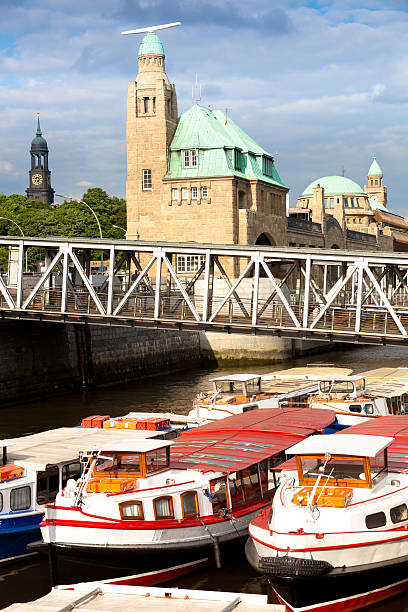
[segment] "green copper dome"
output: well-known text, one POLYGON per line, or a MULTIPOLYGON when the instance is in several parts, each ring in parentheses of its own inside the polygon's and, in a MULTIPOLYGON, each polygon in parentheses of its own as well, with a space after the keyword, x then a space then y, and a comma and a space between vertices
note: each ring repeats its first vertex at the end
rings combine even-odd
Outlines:
POLYGON ((319 185, 325 189, 325 195, 366 195, 362 188, 354 181, 342 176, 325 176, 314 181, 308 185, 308 186, 301 195, 301 197, 306 196, 312 196, 313 192, 313 188, 319 185))
POLYGON ((373 161, 368 172, 368 176, 382 176, 383 174, 382 170, 377 161, 375 155, 373 158, 373 161))
POLYGON ((31 149, 37 152, 43 151, 46 152, 48 151, 47 141, 42 137, 42 134, 40 124, 39 116, 38 115, 37 126, 37 130, 36 135, 32 141, 31 144, 31 149))
POLYGON ((163 56, 165 55, 163 46, 158 36, 154 33, 147 33, 144 37, 140 45, 138 53, 138 57, 145 55, 159 55, 163 56))

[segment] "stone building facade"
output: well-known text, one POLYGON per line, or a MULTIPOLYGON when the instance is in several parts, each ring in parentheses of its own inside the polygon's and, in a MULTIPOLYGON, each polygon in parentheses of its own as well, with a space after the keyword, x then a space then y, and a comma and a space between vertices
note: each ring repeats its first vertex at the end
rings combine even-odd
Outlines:
MULTIPOLYGON (((281 179, 271 156, 225 114, 197 104, 178 117, 176 88, 169 81, 165 69, 165 55, 161 41, 155 33, 148 33, 143 39, 139 49, 139 69, 136 80, 129 83, 127 129, 127 201, 128 217, 127 238, 133 239, 230 244, 251 244, 361 250, 391 249, 393 240, 379 226, 374 214, 374 204, 385 207, 388 189, 383 185, 382 171, 374 157, 369 174, 365 191, 356 183, 344 177, 324 177, 310 184, 299 198, 296 206, 287 218, 286 205, 288 188, 281 179)), ((195 271, 188 262, 181 263, 177 271, 188 273, 195 271)))

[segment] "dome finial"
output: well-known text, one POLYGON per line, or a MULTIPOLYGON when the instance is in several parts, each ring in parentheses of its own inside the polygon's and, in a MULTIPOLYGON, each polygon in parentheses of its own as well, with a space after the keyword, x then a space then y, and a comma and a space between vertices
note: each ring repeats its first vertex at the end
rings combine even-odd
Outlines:
POLYGON ((40 114, 41 113, 37 112, 37 130, 36 135, 38 136, 42 136, 42 134, 40 124, 40 114))

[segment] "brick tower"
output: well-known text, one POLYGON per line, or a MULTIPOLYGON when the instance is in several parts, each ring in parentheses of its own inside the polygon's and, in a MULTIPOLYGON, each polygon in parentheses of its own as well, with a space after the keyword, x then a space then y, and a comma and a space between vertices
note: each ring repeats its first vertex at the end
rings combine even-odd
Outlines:
POLYGON ((168 149, 177 126, 177 99, 175 86, 169 83, 165 70, 165 55, 161 41, 155 33, 150 32, 144 36, 138 51, 139 69, 136 80, 129 83, 127 110, 127 178, 126 191, 128 216, 127 239, 154 239, 154 225, 161 213, 162 179, 166 175, 168 160, 168 149))

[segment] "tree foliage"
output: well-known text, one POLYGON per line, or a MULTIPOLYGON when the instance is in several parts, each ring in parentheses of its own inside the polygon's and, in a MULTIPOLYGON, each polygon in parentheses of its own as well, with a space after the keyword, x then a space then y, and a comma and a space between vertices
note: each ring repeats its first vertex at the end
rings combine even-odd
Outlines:
MULTIPOLYGON (((100 238, 98 225, 92 212, 80 201, 66 201, 60 205, 51 205, 28 199, 24 196, 19 194, 7 195, 0 193, 0 235, 21 236, 17 223, 26 237, 43 237, 58 236, 100 238)), ((94 210, 99 220, 104 238, 121 239, 125 237, 126 221, 126 202, 123 198, 112 197, 100 188, 91 188, 80 198, 94 210)), ((29 269, 35 270, 37 261, 34 249, 29 249, 29 269)), ((7 270, 7 250, 0 252, 0 270, 7 270)), ((37 258, 41 255, 39 250, 37 258)))

